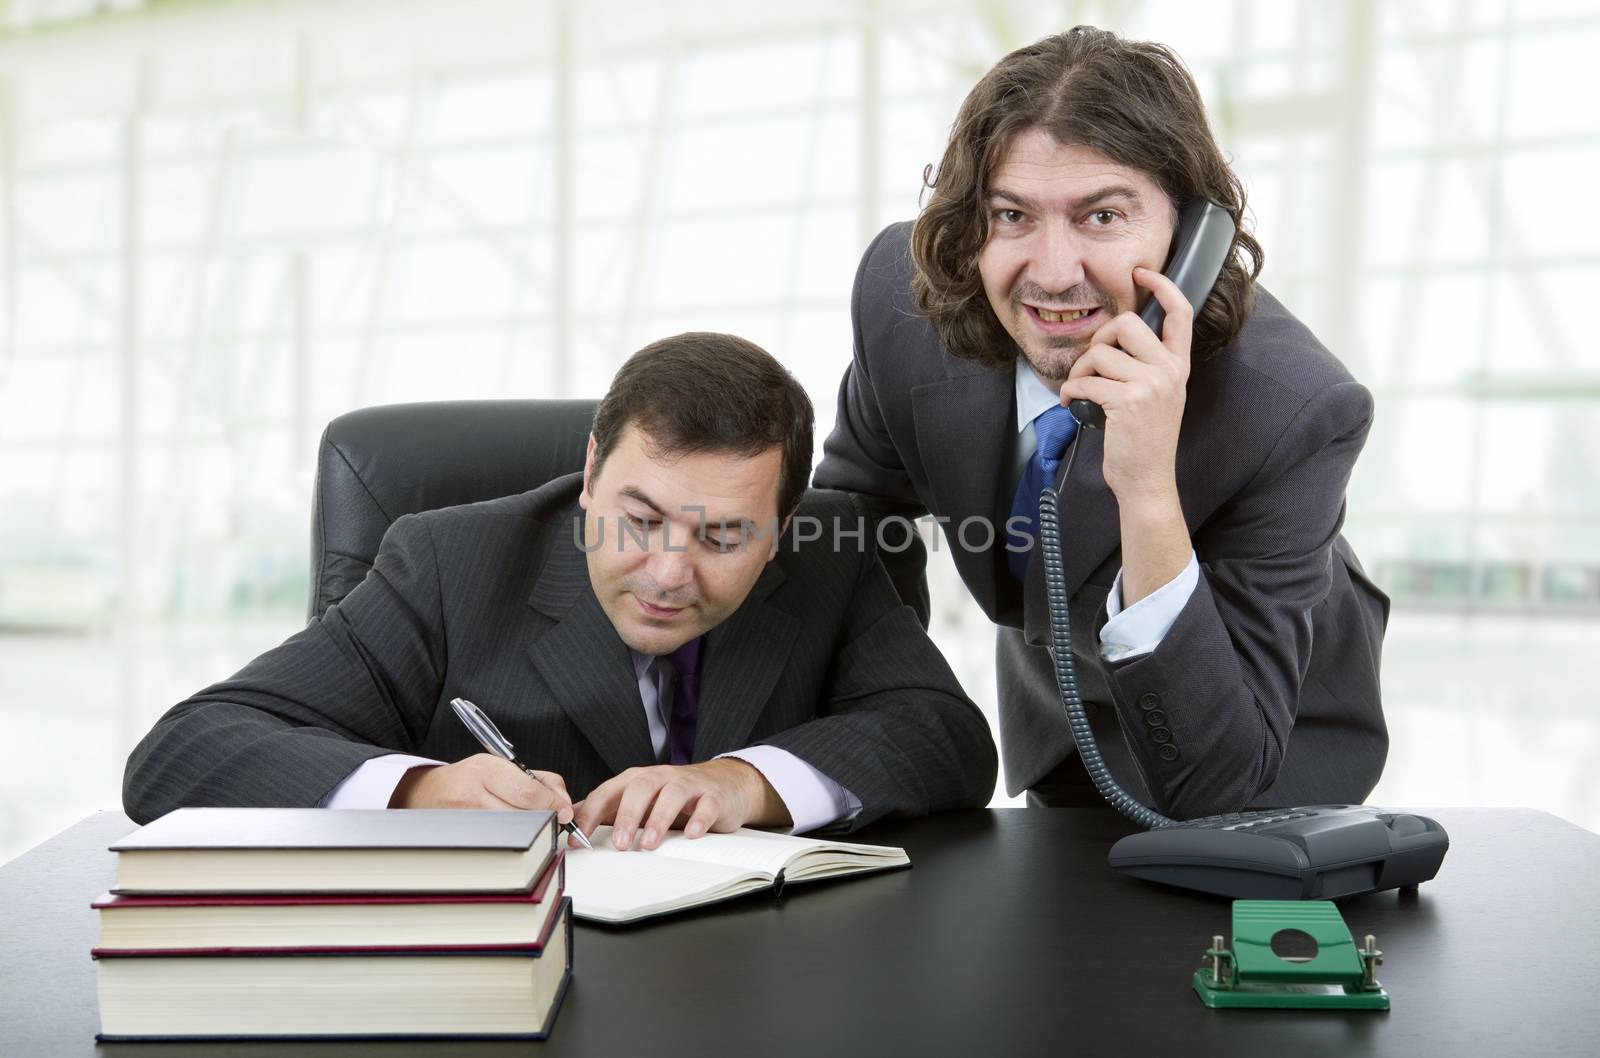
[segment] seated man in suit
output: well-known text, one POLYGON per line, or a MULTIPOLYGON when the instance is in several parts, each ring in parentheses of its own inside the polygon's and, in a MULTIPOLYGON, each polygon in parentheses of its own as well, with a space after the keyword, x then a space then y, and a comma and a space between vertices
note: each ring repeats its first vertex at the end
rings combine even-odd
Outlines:
POLYGON ((789 532, 792 515, 812 525, 857 527, 864 509, 845 495, 805 490, 812 457, 813 409, 802 388, 768 353, 732 335, 686 334, 656 342, 627 360, 597 411, 584 469, 521 495, 402 517, 390 528, 367 578, 321 618, 247 666, 171 709, 131 753, 124 778, 125 811, 139 822, 191 805, 550 809, 588 832, 610 822, 616 847, 655 847, 674 826, 693 836, 745 826, 857 827, 888 813, 917 814, 987 803, 998 767, 990 730, 909 608, 902 605, 866 533, 789 532), (457 695, 479 704, 538 775, 482 752, 448 704, 457 695))

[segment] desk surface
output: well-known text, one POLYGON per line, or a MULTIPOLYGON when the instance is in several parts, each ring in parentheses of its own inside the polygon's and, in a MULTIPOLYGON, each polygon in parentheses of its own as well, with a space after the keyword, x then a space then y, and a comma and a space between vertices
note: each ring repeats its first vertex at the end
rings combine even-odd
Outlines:
POLYGON ((626 930, 581 926, 575 940, 575 979, 548 1043, 240 1044, 95 1044, 98 1017, 91 949, 98 925, 88 902, 113 881, 115 863, 106 846, 133 828, 121 813, 99 812, 0 869, 0 1055, 250 1055, 676 1055, 939 1055, 1177 1053, 1196 1055, 1592 1055, 1600 1018, 1600 837, 1536 810, 1461 809, 1432 812, 1451 833, 1452 847, 1438 879, 1415 894, 1389 892, 1340 902, 1355 936, 1373 932, 1387 955, 1379 976, 1393 999, 1390 1013, 1208 1010, 1191 992, 1190 977, 1213 933, 1229 934, 1229 902, 1119 878, 1105 866, 1106 851, 1129 827, 1104 809, 1006 809, 879 825, 862 838, 906 846, 915 866, 908 871, 789 890, 781 904, 763 895, 626 930))

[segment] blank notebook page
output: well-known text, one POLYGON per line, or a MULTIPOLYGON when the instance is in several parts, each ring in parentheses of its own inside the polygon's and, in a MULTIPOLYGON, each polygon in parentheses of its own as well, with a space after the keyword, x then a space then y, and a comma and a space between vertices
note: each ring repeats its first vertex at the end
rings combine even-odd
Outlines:
MULTIPOLYGON (((713 894, 744 880, 765 880, 762 868, 746 864, 724 865, 704 861, 701 857, 682 858, 663 852, 667 845, 694 845, 682 837, 669 837, 657 851, 617 851, 610 845, 610 827, 601 827, 591 836, 595 849, 569 849, 566 858, 566 883, 577 913, 600 918, 613 917, 650 908, 667 907, 696 896, 713 894)), ((716 836, 738 842, 734 835, 709 835, 700 842, 716 836)), ((771 855, 763 848, 763 860, 771 855)))

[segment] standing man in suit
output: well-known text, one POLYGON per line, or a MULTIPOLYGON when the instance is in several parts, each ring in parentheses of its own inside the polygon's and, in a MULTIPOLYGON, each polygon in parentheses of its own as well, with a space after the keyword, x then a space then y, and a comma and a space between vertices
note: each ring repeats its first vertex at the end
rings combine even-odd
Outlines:
MULTIPOLYGON (((1032 529, 1041 481, 1056 487, 1080 690, 1113 777, 1165 814, 1187 818, 1257 806, 1361 801, 1379 778, 1388 747, 1377 674, 1388 600, 1369 582, 1341 533, 1347 483, 1372 421, 1372 397, 1287 309, 1255 283, 1263 252, 1244 224, 1245 191, 1213 139, 1195 82, 1170 50, 1084 26, 1006 55, 968 94, 917 220, 888 227, 865 252, 853 290, 854 358, 840 386, 837 421, 814 482, 862 495, 878 518, 937 516, 964 584, 998 629, 997 658, 1001 745, 1008 789, 1035 804, 1101 803, 1076 755, 1047 651, 1048 613, 1032 529), (1202 197, 1227 208, 1239 231, 1214 290, 1195 307, 1162 275, 1180 206, 1202 197), (1078 427, 1064 406, 1082 397, 1104 408, 1104 430, 1083 429, 1069 475, 1062 456, 1078 427), (1167 311, 1159 336, 1134 314, 1153 296, 1167 311)), ((882 521, 879 542, 900 595, 929 617, 923 545, 882 521)))
POLYGON ((784 533, 792 518, 854 525, 865 513, 853 497, 805 490, 812 457, 813 408, 800 386, 768 353, 732 335, 686 334, 655 343, 627 360, 597 410, 584 470, 518 496, 402 517, 389 529, 369 576, 319 619, 241 671, 172 708, 131 753, 124 778, 125 810, 138 822, 190 805, 550 809, 589 832, 610 822, 616 847, 656 847, 672 827, 694 836, 746 826, 858 827, 888 813, 917 814, 988 803, 997 762, 986 721, 964 693, 861 534, 845 549, 833 534, 784 533), (534 778, 477 746, 448 703, 458 695, 479 704, 538 773, 534 778))

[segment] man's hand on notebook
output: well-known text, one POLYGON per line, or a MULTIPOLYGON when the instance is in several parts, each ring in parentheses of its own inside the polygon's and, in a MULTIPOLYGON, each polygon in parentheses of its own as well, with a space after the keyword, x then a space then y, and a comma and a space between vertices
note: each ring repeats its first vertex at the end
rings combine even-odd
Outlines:
POLYGON ((764 826, 789 825, 793 822, 785 805, 759 770, 741 759, 726 757, 691 765, 661 765, 628 769, 595 788, 577 807, 575 824, 587 835, 601 825, 612 824, 612 843, 618 851, 633 847, 637 831, 637 847, 648 851, 657 847, 670 829, 681 827, 688 838, 697 838, 709 831, 730 833, 745 825, 764 826))
POLYGON ((531 776, 511 762, 487 753, 480 753, 448 765, 416 767, 408 771, 396 788, 390 802, 390 808, 427 808, 525 810, 548 810, 556 812, 558 821, 564 824, 573 818, 574 808, 562 777, 552 772, 534 771, 531 776))

